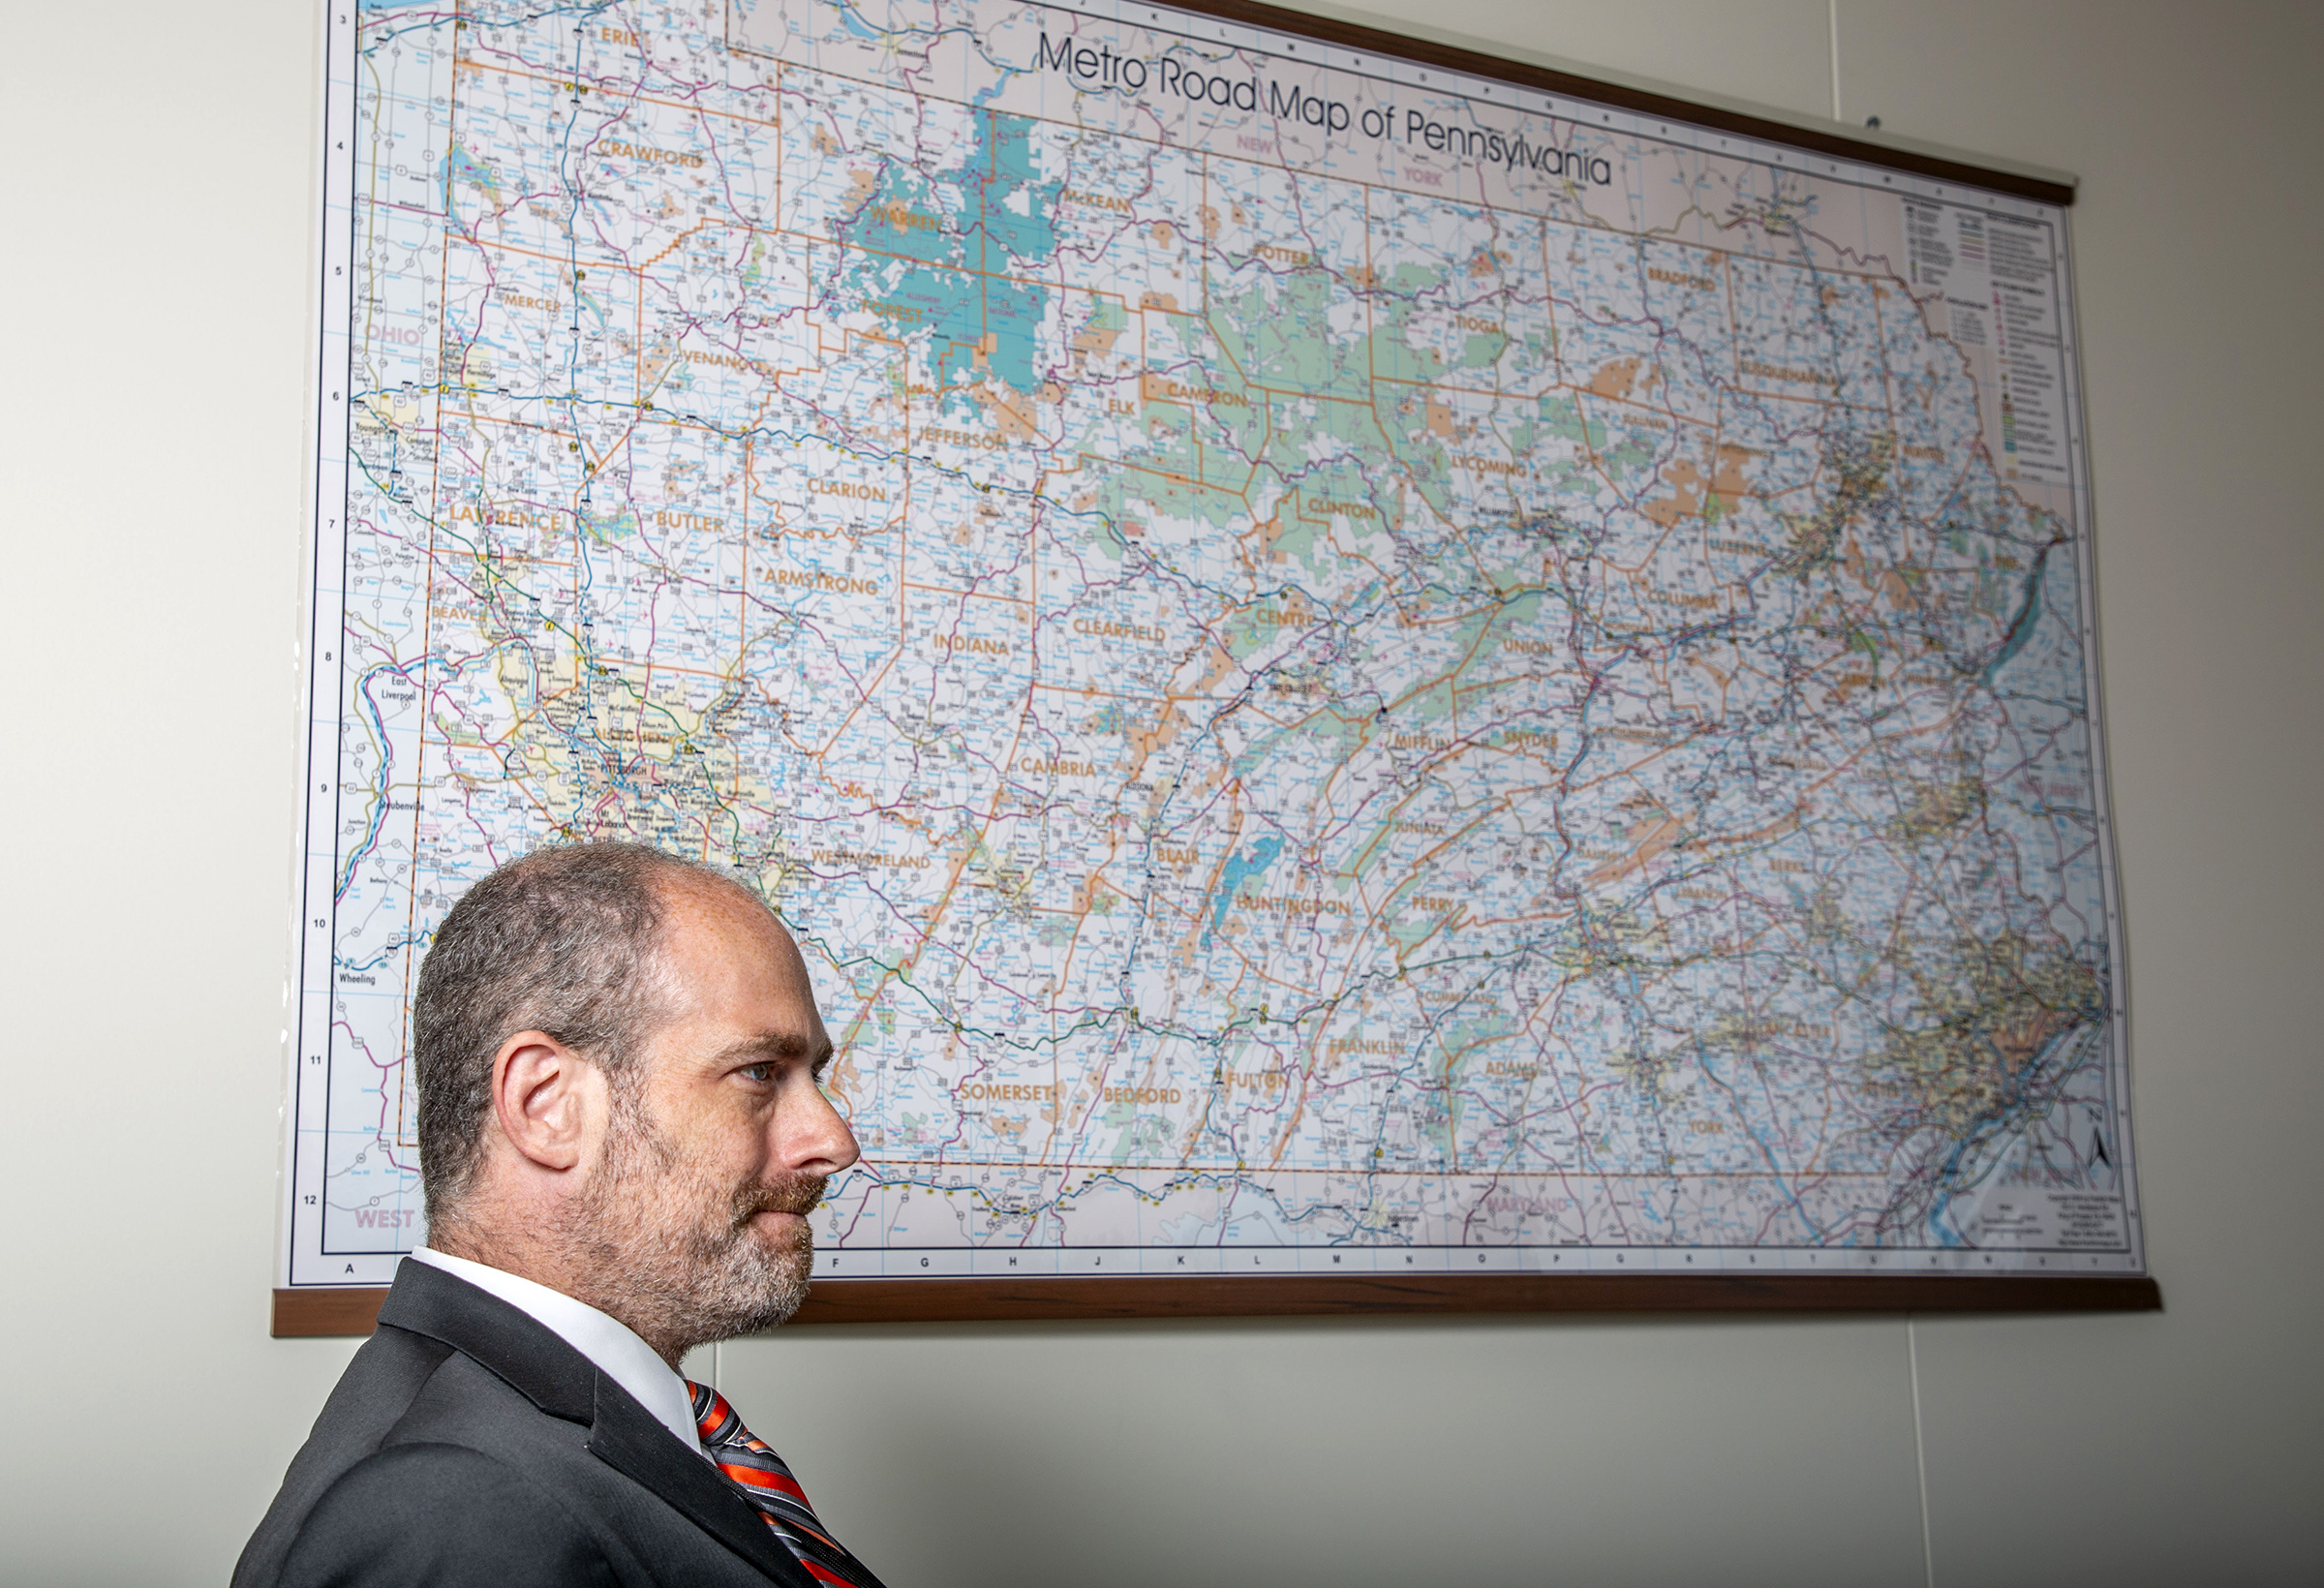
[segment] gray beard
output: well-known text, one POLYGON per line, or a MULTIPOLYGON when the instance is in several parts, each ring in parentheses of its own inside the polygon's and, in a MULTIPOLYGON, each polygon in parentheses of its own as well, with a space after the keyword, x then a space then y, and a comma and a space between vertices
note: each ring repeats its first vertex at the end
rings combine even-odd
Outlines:
POLYGON ((672 1362, 697 1346, 763 1331, 787 1320, 807 1298, 812 1264, 812 1234, 803 1223, 774 1244, 749 1223, 759 1211, 781 1210, 806 1215, 820 1202, 826 1182, 822 1176, 788 1175, 772 1183, 721 1184, 708 1166, 692 1160, 635 1109, 617 1099, 602 1170, 577 1208, 566 1240, 576 1262, 569 1270, 596 1275, 600 1295, 580 1298, 621 1321, 672 1362))

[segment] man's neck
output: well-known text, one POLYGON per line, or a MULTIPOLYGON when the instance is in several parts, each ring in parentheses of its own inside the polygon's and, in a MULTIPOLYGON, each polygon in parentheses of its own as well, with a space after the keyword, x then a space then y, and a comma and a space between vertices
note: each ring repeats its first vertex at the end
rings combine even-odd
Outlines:
POLYGON ((609 1316, 639 1336, 676 1372, 690 1343, 668 1338, 621 1298, 604 1294, 601 1286, 592 1283, 587 1267, 567 1261, 562 1244, 534 1237, 512 1238, 501 1232, 465 1220, 429 1228, 427 1244, 438 1252, 489 1267, 546 1287, 609 1316))

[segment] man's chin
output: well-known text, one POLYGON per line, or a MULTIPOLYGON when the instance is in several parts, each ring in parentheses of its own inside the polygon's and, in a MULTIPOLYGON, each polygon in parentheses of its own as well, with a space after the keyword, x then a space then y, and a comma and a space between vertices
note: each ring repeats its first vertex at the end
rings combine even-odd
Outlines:
POLYGON ((806 1215, 787 1211, 764 1210, 749 1217, 740 1234, 754 1247, 756 1257, 769 1272, 780 1272, 785 1284, 803 1294, 813 1267, 813 1233, 806 1215))
POLYGON ((726 1295, 736 1304, 728 1322, 729 1335, 769 1330, 786 1321, 806 1299, 812 1269, 812 1233, 804 1214, 766 1211, 753 1215, 747 1225, 748 1237, 756 1249, 747 1279, 739 1273, 726 1295))
POLYGON ((804 1264, 799 1271, 785 1275, 780 1283, 761 1291, 745 1328, 737 1330, 738 1334, 758 1333, 773 1329, 789 1321, 808 1298, 809 1274, 804 1264))
POLYGON ((746 1277, 736 1276, 711 1294, 698 1294, 674 1311, 675 1332, 683 1336, 687 1348, 765 1332, 786 1322, 807 1298, 809 1263, 801 1262, 795 1267, 787 1262, 773 1269, 761 1268, 746 1277))

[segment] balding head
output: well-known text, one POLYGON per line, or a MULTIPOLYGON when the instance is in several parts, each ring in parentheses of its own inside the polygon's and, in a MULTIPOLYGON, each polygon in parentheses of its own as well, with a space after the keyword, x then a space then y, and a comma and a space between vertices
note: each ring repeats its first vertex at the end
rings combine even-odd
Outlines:
POLYGON ((424 960, 413 1011, 420 1163, 430 1226, 450 1226, 475 1177, 490 1118, 495 1054, 511 1034, 530 1029, 549 1033, 618 1081, 645 1050, 673 994, 662 953, 673 901, 699 900, 720 919, 774 928, 770 911, 738 883, 706 869, 629 842, 597 842, 545 847, 498 870, 472 887, 443 920, 424 960))

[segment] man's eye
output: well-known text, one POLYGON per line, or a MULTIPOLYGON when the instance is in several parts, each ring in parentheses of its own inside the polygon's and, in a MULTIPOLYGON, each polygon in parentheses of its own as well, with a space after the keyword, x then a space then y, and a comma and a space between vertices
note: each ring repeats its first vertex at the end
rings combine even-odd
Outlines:
POLYGON ((758 1063, 743 1067, 738 1073, 755 1084, 767 1084, 773 1081, 775 1072, 772 1064, 758 1063))

